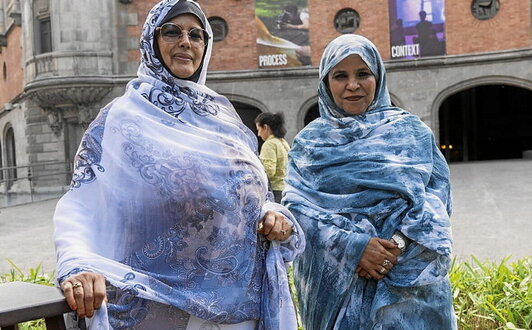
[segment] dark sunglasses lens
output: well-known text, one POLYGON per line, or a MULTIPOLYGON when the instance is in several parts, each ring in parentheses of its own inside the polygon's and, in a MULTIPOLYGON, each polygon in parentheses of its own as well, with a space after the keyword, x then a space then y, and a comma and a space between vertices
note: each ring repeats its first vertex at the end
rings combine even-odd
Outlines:
POLYGON ((172 38, 179 38, 182 34, 182 29, 177 26, 168 24, 167 26, 166 24, 161 27, 161 33, 163 37, 172 38))
POLYGON ((199 29, 193 29, 189 31, 189 37, 194 41, 203 41, 204 37, 203 30, 199 29))

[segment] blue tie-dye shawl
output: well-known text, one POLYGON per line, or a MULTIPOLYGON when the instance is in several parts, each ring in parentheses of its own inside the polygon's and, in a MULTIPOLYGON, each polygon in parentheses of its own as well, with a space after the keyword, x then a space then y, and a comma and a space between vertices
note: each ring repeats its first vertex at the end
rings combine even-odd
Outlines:
MULTIPOLYGON (((58 282, 70 274, 86 270, 103 274, 109 283, 108 292, 109 304, 98 311, 91 324, 93 328, 130 328, 150 317, 150 301, 172 305, 199 318, 219 323, 237 323, 247 320, 259 320, 260 328, 295 328, 295 315, 288 288, 284 261, 291 261, 304 247, 304 237, 297 233, 287 242, 266 242, 256 234, 257 223, 267 209, 280 211, 293 220, 287 209, 278 204, 267 202, 267 178, 256 153, 257 141, 253 133, 245 126, 229 101, 204 85, 212 44, 209 39, 198 83, 177 79, 168 72, 153 53, 154 30, 177 0, 164 0, 152 9, 147 18, 141 39, 141 61, 137 78, 128 84, 126 92, 103 109, 84 135, 74 162, 75 169, 70 190, 59 202, 54 216, 58 282)), ((152 329, 158 329, 157 320, 151 319, 152 329)), ((211 28, 207 23, 206 30, 212 36, 211 28)), ((295 222, 296 231, 302 232, 295 222)))
POLYGON ((453 329, 455 325, 448 275, 451 252, 451 234, 449 217, 451 210, 449 171, 445 160, 436 146, 432 132, 419 118, 401 109, 391 106, 384 66, 375 46, 366 38, 356 35, 343 35, 331 42, 325 50, 320 65, 319 101, 320 117, 309 124, 296 136, 289 157, 289 162, 283 201, 298 220, 304 231, 308 243, 305 251, 295 262, 295 280, 299 298, 301 316, 306 329, 453 329), (334 103, 324 82, 329 71, 342 60, 351 54, 357 54, 363 59, 375 76, 377 82, 375 99, 364 114, 350 117, 334 103), (401 231, 413 241, 392 270, 381 280, 368 280, 358 276, 355 271, 370 237, 390 239, 395 231, 401 231))

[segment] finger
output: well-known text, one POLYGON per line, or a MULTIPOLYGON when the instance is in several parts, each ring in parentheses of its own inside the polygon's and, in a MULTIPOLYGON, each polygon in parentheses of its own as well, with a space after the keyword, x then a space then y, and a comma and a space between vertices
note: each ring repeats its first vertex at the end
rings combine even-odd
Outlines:
POLYGON ((91 279, 91 278, 87 279, 84 279, 83 283, 82 281, 83 287, 83 300, 85 311, 85 316, 88 317, 92 317, 94 312, 94 292, 93 283, 91 279))
POLYGON ((72 310, 76 311, 77 309, 77 305, 74 298, 73 293, 72 283, 68 281, 64 281, 61 286, 62 291, 67 303, 72 310))
POLYGON ((282 216, 281 225, 280 236, 279 240, 282 241, 284 241, 288 239, 292 233, 292 226, 290 222, 288 222, 284 216, 282 216))
POLYGON ((261 231, 257 231, 260 233, 266 236, 268 236, 273 228, 275 224, 275 215, 272 211, 268 211, 265 215, 261 221, 262 225, 261 231))
POLYGON ((275 220, 273 226, 270 231, 269 235, 265 236, 270 240, 281 240, 282 236, 281 232, 283 223, 282 219, 278 219, 280 218, 276 216, 274 218, 275 220))
POLYGON ((79 281, 75 281, 77 282, 73 282, 73 294, 77 308, 77 313, 79 317, 85 317, 85 311, 84 294, 84 290, 82 285, 76 287, 76 283, 82 283, 79 281))
POLYGON ((384 260, 388 260, 393 264, 395 265, 397 262, 397 256, 390 252, 391 251, 386 251, 384 254, 383 263, 384 261, 384 260))
POLYGON ((382 266, 386 268, 387 272, 388 272, 393 268, 394 264, 390 261, 387 259, 386 258, 382 264, 382 266))
POLYGON ((360 271, 359 276, 367 278, 368 276, 371 277, 367 271, 363 270, 361 270, 361 273, 360 271))
POLYGON ((396 243, 392 240, 379 239, 379 243, 384 247, 387 249, 390 249, 397 248, 397 243, 396 243))
POLYGON ((103 301, 106 301, 107 297, 106 296, 106 289, 105 280, 103 276, 100 276, 95 280, 94 285, 94 309, 99 309, 101 306, 103 301))
MULTIPOLYGON (((376 279, 380 279, 384 278, 384 275, 379 272, 378 271, 377 269, 373 269, 369 271, 369 275, 370 274, 372 278, 376 279)), ((378 266, 381 267, 383 266, 378 266)))

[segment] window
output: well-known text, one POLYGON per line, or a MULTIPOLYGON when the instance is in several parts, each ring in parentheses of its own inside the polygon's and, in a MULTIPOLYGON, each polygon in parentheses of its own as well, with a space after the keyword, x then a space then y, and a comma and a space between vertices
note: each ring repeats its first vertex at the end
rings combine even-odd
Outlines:
POLYGON ((39 36, 40 46, 39 53, 47 53, 52 51, 52 47, 51 26, 50 17, 46 17, 38 19, 39 29, 39 36))
MULTIPOLYGON (((13 128, 9 127, 6 132, 5 137, 5 142, 6 162, 5 167, 15 167, 17 163, 16 162, 15 138, 13 128)), ((7 170, 7 179, 17 179, 17 172, 16 168, 11 169, 7 170)), ((8 182, 8 186, 9 188, 13 182, 8 182)))
POLYGON ((210 17, 208 20, 211 26, 213 34, 213 41, 216 42, 221 41, 225 39, 228 33, 228 27, 227 23, 223 18, 217 17, 210 17))
POLYGON ((339 32, 343 34, 352 33, 358 28, 360 21, 360 16, 355 10, 347 8, 348 9, 343 9, 338 12, 335 17, 334 22, 335 29, 339 32))
POLYGON ((496 15, 499 10, 500 6, 499 0, 474 0, 471 6, 471 10, 474 17, 480 20, 487 20, 492 18, 496 15))
POLYGON ((0 142, 0 180, 3 180, 4 175, 3 170, 1 170, 2 166, 3 168, 2 161, 2 151, 1 140, 0 142))

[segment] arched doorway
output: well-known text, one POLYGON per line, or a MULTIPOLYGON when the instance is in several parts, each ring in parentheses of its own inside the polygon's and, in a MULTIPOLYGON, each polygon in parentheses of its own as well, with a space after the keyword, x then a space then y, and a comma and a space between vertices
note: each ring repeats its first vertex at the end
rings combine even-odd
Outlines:
MULTIPOLYGON (((6 162, 5 167, 14 167, 18 164, 16 162, 16 158, 15 139, 13 127, 9 127, 6 131, 5 136, 5 142, 6 162)), ((13 180, 17 178, 17 172, 16 168, 12 168, 7 170, 7 175, 8 183, 7 181, 8 188, 12 186, 13 180)))
POLYGON ((319 108, 317 103, 316 103, 310 107, 307 111, 304 117, 304 126, 308 125, 311 121, 319 117, 320 116, 319 112, 319 108))
POLYGON ((532 129, 530 129, 532 122, 532 91, 522 88, 509 85, 491 84, 470 88, 456 93, 446 98, 442 103, 439 109, 440 147, 449 162, 521 158, 523 150, 532 150, 532 129))
MULTIPOLYGON (((237 112, 246 126, 252 130, 256 136, 257 132, 254 120, 261 112, 258 108, 248 104, 242 102, 236 101, 231 101, 237 112)), ((261 145, 262 147, 262 142, 260 138, 258 138, 259 142, 259 151, 261 145)))
POLYGON ((1 170, 1 168, 3 167, 2 154, 3 156, 2 150, 3 152, 2 148, 2 144, 0 140, 0 181, 1 180, 3 180, 4 176, 3 170, 1 170))

